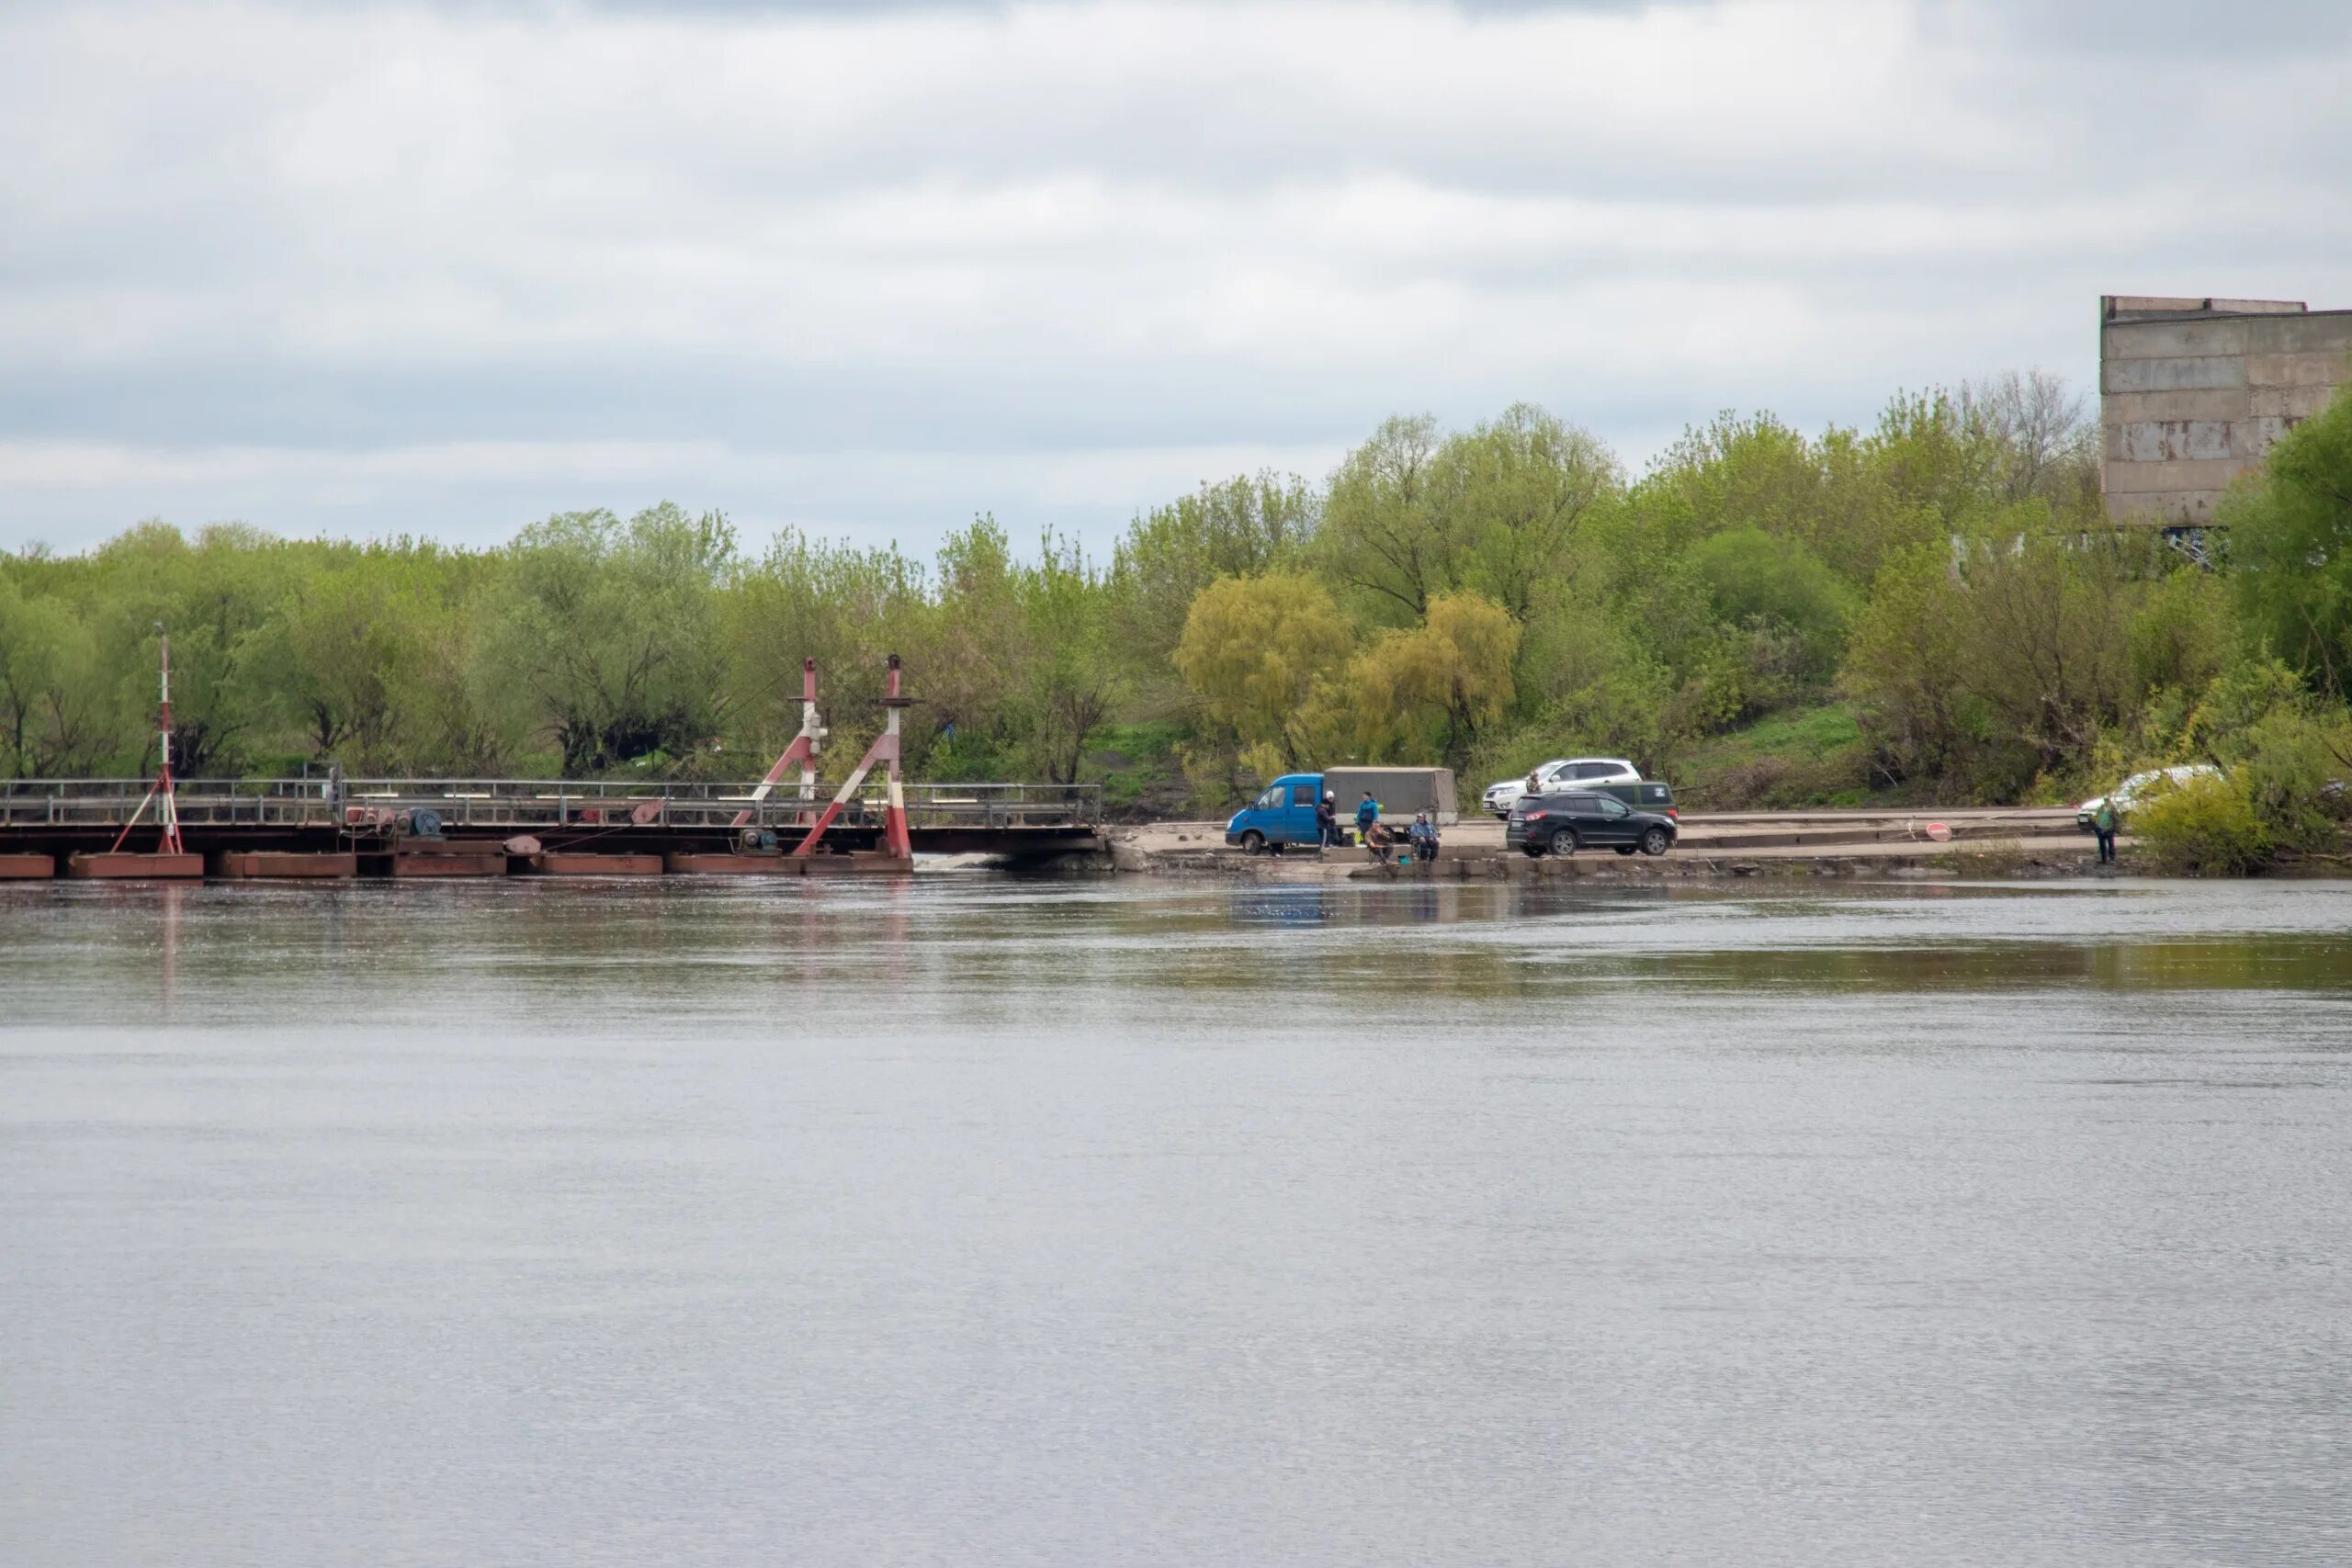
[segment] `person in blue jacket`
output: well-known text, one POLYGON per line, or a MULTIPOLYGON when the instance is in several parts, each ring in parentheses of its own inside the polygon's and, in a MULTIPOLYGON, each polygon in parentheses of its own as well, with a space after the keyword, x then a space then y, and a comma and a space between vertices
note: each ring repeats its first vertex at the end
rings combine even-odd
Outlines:
POLYGON ((1363 798, 1354 814, 1360 839, 1368 837, 1372 828, 1379 819, 1380 808, 1372 793, 1367 791, 1363 794, 1363 798))

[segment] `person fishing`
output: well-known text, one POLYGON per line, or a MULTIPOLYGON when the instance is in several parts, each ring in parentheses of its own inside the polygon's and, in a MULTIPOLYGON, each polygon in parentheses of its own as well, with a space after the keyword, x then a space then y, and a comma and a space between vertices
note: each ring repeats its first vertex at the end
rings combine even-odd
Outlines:
POLYGON ((2103 797, 2092 818, 2092 826, 2097 838, 2099 863, 2108 864, 2116 863, 2115 840, 2119 825, 2119 818, 2112 797, 2103 797))
POLYGON ((1434 863, 1438 858, 1440 844, 1436 825, 1428 812, 1418 813, 1407 834, 1414 854, 1424 863, 1434 863))

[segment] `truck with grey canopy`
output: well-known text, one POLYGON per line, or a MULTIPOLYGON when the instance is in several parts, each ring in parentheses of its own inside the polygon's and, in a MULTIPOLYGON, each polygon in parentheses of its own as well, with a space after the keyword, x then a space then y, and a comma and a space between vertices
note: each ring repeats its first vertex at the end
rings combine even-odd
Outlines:
POLYGON ((1453 826, 1459 820, 1453 771, 1442 767, 1366 766, 1328 769, 1323 775, 1325 788, 1333 795, 1340 817, 1350 820, 1363 795, 1368 791, 1381 807, 1383 818, 1391 822, 1408 821, 1418 813, 1428 812, 1440 826, 1453 826))
POLYGON ((1315 802, 1328 791, 1341 828, 1352 829, 1360 803, 1367 792, 1380 807, 1381 821, 1400 831, 1417 814, 1427 812, 1441 828, 1458 821, 1453 774, 1450 769, 1421 767, 1341 767, 1324 772, 1286 774, 1270 783, 1250 804, 1233 816, 1227 824, 1224 841, 1252 853, 1317 843, 1315 802))

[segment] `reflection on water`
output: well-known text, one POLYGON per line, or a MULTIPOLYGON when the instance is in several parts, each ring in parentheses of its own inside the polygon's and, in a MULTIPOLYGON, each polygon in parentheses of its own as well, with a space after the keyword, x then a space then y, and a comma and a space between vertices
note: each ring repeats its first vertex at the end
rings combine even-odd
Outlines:
POLYGON ((2334 1562, 2352 1552, 2345 1159, 2352 1030, 2352 888, 2342 885, 1842 886, 1835 890, 1019 882, 976 874, 876 884, 0 888, 0 1535, 8 1562, 2334 1562))
POLYGON ((1437 995, 1480 1002, 1631 985, 1804 993, 2032 990, 2055 985, 2126 990, 2275 988, 2331 992, 2352 987, 2352 892, 2336 884, 2128 885, 2088 889, 1952 885, 1747 896, 1713 889, 1435 885, 1258 885, 1210 891, 1190 885, 1023 883, 973 874, 889 885, 816 884, 752 887, 679 882, 407 887, 0 886, 0 982, 17 1022, 250 1020, 276 996, 338 983, 354 1015, 413 1013, 462 1000, 469 1011, 585 1008, 724 1012, 786 984, 817 987, 820 1007, 841 987, 969 997, 972 989, 1059 992, 1079 982, 1135 989, 1302 994, 1343 1008, 1353 998, 1437 995))

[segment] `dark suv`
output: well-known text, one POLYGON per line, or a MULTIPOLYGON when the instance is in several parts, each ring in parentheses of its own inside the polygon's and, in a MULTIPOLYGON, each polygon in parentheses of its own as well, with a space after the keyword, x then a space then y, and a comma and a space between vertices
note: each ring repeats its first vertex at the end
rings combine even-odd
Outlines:
POLYGON ((1652 855, 1663 855, 1678 838, 1677 821, 1662 814, 1634 810, 1613 795, 1588 789, 1526 797, 1515 805, 1506 825, 1505 844, 1532 855, 1568 855, 1579 848, 1611 848, 1626 856, 1638 851, 1652 855))
POLYGON ((1636 811, 1663 814, 1679 823, 1679 811, 1671 786, 1662 781, 1644 780, 1636 783, 1614 783, 1582 786, 1589 792, 1613 795, 1636 811))

